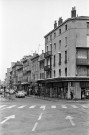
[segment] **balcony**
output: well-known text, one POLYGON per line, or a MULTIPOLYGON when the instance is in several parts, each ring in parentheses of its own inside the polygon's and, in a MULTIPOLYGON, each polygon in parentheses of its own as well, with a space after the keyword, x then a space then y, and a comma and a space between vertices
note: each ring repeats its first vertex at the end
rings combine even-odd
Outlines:
POLYGON ((27 72, 31 71, 31 66, 28 66, 27 68, 27 72))
POLYGON ((53 54, 51 53, 53 52, 49 51, 44 54, 45 59, 47 57, 49 57, 53 54))
POLYGON ((76 65, 89 66, 89 60, 87 59, 83 59, 77 58, 76 61, 76 65))
POLYGON ((46 65, 48 66, 44 66, 44 70, 46 71, 51 70, 51 65, 46 65))

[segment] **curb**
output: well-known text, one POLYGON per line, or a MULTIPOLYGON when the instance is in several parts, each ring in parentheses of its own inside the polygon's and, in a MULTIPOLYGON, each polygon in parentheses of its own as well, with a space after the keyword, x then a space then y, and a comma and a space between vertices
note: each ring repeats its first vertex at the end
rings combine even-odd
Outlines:
POLYGON ((39 96, 41 97, 36 96, 32 95, 34 96, 29 96, 31 97, 44 100, 53 101, 58 102, 63 101, 71 103, 72 102, 73 102, 77 103, 75 102, 79 103, 77 102, 81 103, 84 102, 82 103, 88 102, 89 104, 89 99, 87 100, 88 99, 83 100, 79 99, 81 100, 75 99, 74 100, 68 99, 59 99, 51 98, 43 97, 39 96))

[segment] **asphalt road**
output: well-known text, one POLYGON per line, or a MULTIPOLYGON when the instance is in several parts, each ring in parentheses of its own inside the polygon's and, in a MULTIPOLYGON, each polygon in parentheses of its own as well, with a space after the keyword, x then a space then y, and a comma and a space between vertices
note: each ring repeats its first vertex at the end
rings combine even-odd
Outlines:
POLYGON ((89 135, 89 102, 74 102, 58 101, 57 102, 39 99, 32 97, 28 97, 24 98, 17 98, 14 100, 12 100, 7 102, 5 101, 0 103, 0 135, 50 135, 89 135))

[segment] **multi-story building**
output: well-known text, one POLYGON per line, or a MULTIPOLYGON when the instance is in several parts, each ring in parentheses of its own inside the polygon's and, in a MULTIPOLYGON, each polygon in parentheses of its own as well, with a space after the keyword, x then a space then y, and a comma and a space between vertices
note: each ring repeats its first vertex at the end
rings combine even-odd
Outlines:
POLYGON ((89 64, 89 17, 87 16, 76 16, 76 11, 75 7, 73 7, 71 13, 71 17, 64 21, 63 20, 62 18, 59 18, 58 25, 56 21, 55 21, 54 25, 54 29, 47 34, 45 36, 45 55, 44 53, 45 59, 45 65, 44 69, 46 73, 46 80, 42 81, 40 79, 39 83, 43 83, 44 82, 47 87, 48 91, 46 92, 49 93, 49 96, 66 98, 70 98, 70 93, 72 92, 74 96, 74 98, 81 98, 82 94, 80 93, 84 93, 85 90, 83 89, 89 89, 89 64))
POLYGON ((21 63, 21 67, 20 65, 17 70, 17 75, 18 73, 17 77, 19 88, 20 91, 22 89, 21 84, 23 81, 23 65, 21 63))
POLYGON ((11 77, 10 73, 11 69, 9 68, 7 68, 6 79, 5 77, 6 87, 9 88, 10 88, 11 77))
POLYGON ((39 61, 38 63, 39 59, 39 55, 37 53, 33 53, 33 57, 31 58, 32 64, 31 71, 31 75, 32 85, 33 89, 32 87, 33 92, 31 93, 37 93, 38 87, 37 83, 36 83, 39 78, 39 61))
POLYGON ((45 73, 44 69, 45 63, 44 53, 42 49, 42 54, 40 55, 38 60, 39 64, 39 70, 38 79, 45 79, 45 73))
POLYGON ((18 80, 18 70, 21 66, 22 68, 22 63, 19 61, 18 61, 12 65, 12 77, 13 83, 13 87, 17 87, 18 90, 19 87, 20 82, 18 80))
POLYGON ((27 91, 28 91, 28 88, 31 82, 31 60, 32 56, 30 55, 26 56, 23 56, 25 57, 21 60, 23 64, 23 79, 21 84, 23 85, 23 89, 27 91))

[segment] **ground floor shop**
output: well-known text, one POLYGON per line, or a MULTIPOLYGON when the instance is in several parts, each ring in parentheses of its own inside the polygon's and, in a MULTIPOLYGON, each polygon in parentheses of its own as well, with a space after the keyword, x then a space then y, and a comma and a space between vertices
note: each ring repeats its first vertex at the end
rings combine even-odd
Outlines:
POLYGON ((82 99, 89 98, 89 78, 83 78, 85 77, 78 78, 80 77, 63 77, 59 78, 56 78, 43 80, 39 80, 37 81, 38 85, 38 94, 39 96, 43 96, 55 98, 66 99, 82 99))

